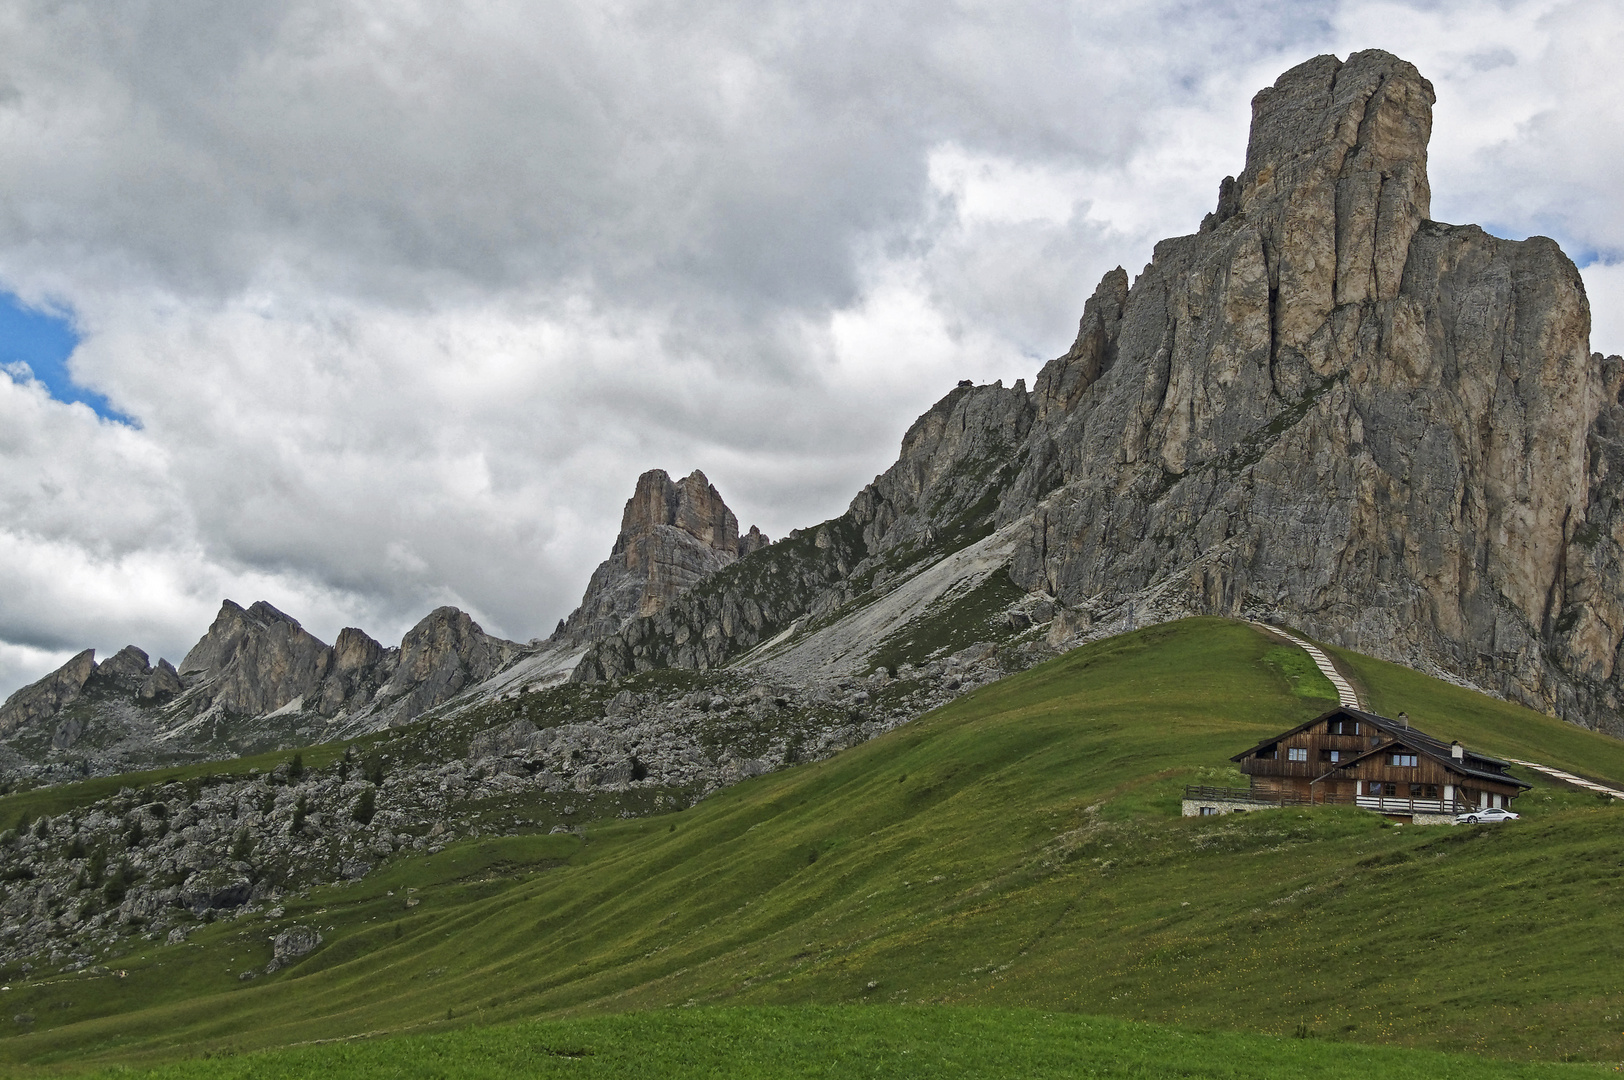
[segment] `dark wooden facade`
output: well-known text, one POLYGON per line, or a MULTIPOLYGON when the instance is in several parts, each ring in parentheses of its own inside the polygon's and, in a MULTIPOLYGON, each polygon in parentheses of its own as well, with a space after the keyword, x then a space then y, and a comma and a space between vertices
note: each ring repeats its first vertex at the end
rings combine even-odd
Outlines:
POLYGON ((1398 720, 1341 706, 1232 757, 1250 779, 1251 790, 1262 800, 1287 795, 1294 801, 1353 803, 1392 814, 1446 814, 1492 806, 1507 806, 1528 784, 1505 773, 1507 762, 1465 750, 1459 743, 1445 743, 1398 720))

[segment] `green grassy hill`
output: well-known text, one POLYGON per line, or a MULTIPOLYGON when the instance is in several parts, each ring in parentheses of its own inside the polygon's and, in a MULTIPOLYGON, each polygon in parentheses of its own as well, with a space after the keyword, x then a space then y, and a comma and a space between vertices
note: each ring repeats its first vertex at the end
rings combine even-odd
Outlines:
MULTIPOLYGON (((928 1004, 1047 1010, 1267 1034, 1472 1051, 1508 1058, 1620 1061, 1624 1040, 1624 807, 1536 783, 1511 826, 1420 829, 1342 807, 1184 820, 1177 800, 1184 783, 1239 783, 1228 755, 1326 708, 1323 686, 1278 644, 1244 625, 1203 618, 1096 643, 990 687, 836 758, 739 784, 678 815, 596 823, 585 836, 493 838, 398 862, 358 883, 315 890, 272 922, 235 921, 109 963, 124 974, 37 978, 0 992, 0 1062, 60 1065, 135 1064, 378 1032, 432 1034, 436 1029, 685 1005, 928 1004), (269 933, 293 921, 321 926, 325 947, 289 969, 243 983, 237 973, 269 961, 269 933)), ((1407 710, 1417 727, 1492 753, 1512 753, 1614 781, 1624 780, 1624 744, 1365 658, 1341 653, 1379 711, 1407 710)))

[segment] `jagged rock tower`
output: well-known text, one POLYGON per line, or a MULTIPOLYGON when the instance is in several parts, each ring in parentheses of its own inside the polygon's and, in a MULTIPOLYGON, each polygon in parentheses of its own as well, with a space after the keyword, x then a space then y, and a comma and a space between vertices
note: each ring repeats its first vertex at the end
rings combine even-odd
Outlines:
POLYGON ((1305 62, 1256 97, 1245 170, 1222 183, 1218 207, 1197 234, 1162 242, 1131 290, 1122 272, 1109 273, 1087 305, 1076 345, 1038 376, 1033 460, 1007 501, 1008 512, 1036 513, 1033 535, 1016 560, 1017 580, 1099 613, 1131 593, 1172 608, 1228 614, 1277 613, 1332 641, 1476 679, 1513 697, 1560 709, 1563 692, 1547 655, 1581 621, 1571 548, 1591 501, 1586 440, 1603 402, 1617 398, 1616 373, 1588 351, 1589 312, 1578 271, 1550 239, 1500 240, 1475 227, 1430 222, 1426 157, 1434 90, 1408 62, 1374 51, 1305 62))
POLYGON ((1324 639, 1461 679, 1587 725, 1624 733, 1617 654, 1624 636, 1624 512, 1616 488, 1624 469, 1624 361, 1588 353, 1589 309, 1578 270, 1549 238, 1514 241, 1431 220, 1426 163, 1434 90, 1412 65, 1380 50, 1308 60, 1256 95, 1245 169, 1221 183, 1217 208, 1193 234, 1162 241, 1136 281, 1119 268, 1105 275, 1086 305, 1074 346, 1040 371, 1033 387, 958 387, 904 437, 902 458, 817 535, 834 546, 799 572, 807 587, 784 603, 752 605, 744 575, 724 570, 706 598, 680 601, 658 617, 629 624, 586 656, 578 676, 597 679, 663 662, 709 666, 782 631, 800 611, 847 601, 912 561, 933 559, 997 530, 1012 540, 1014 581, 1061 603, 1067 624, 1104 630, 1191 613, 1280 618, 1324 639))
POLYGON ((643 473, 624 509, 620 531, 609 558, 594 571, 579 607, 560 624, 552 640, 563 643, 585 643, 615 632, 629 618, 657 614, 695 583, 749 553, 767 545, 767 538, 754 526, 741 538, 736 517, 699 469, 675 483, 664 470, 656 469, 643 473))

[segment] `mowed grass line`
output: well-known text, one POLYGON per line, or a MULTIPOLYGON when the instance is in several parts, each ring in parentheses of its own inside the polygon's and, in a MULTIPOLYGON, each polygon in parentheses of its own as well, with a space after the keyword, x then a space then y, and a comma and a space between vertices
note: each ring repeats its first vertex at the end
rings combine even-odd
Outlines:
MULTIPOLYGON (((36 1023, 0 1040, 0 1062, 153 1062, 211 1047, 240 1050, 342 1036, 682 1005, 929 1004, 1014 1006, 1359 1041, 1404 1043, 1528 1058, 1623 1059, 1624 811, 1542 785, 1522 801, 1528 817, 1513 828, 1401 828, 1345 807, 1183 820, 1177 798, 1185 782, 1240 783, 1227 758, 1260 737, 1323 711, 1265 657, 1277 644, 1249 626, 1204 618, 1158 627, 1085 647, 831 759, 737 785, 678 815, 597 824, 564 867, 546 868, 563 855, 490 840, 396 863, 361 883, 318 890, 286 914, 322 926, 328 944, 293 969, 240 985, 233 974, 249 945, 269 953, 255 926, 212 926, 187 945, 124 958, 126 980, 67 979, 14 989, 3 1010, 29 1009, 36 1023)), ((1438 698, 1437 721, 1490 750, 1500 704, 1463 692, 1438 698)), ((1615 742, 1563 725, 1562 734, 1593 763, 1619 753, 1615 742)))
POLYGON ((442 1080, 550 1077, 678 1080, 747 1077, 763 1080, 860 1077, 1008 1078, 1209 1078, 1213 1080, 1532 1080, 1601 1076, 1598 1066, 1514 1063, 1436 1052, 1187 1029, 1112 1019, 1013 1009, 806 1006, 667 1010, 582 1019, 472 1028, 441 1034, 363 1040, 179 1063, 137 1073, 119 1069, 98 1076, 178 1080, 303 1080, 316 1076, 442 1080))

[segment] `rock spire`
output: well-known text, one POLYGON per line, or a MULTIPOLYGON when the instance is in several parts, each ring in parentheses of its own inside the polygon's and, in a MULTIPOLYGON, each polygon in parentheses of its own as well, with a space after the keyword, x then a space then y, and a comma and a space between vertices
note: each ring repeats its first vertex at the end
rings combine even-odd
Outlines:
POLYGON ((560 626, 553 639, 560 642, 585 643, 614 632, 627 618, 656 615, 695 583, 742 557, 767 545, 767 539, 754 526, 741 538, 736 517, 699 469, 676 482, 662 469, 643 472, 624 510, 620 530, 609 558, 594 571, 579 607, 560 626))

